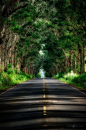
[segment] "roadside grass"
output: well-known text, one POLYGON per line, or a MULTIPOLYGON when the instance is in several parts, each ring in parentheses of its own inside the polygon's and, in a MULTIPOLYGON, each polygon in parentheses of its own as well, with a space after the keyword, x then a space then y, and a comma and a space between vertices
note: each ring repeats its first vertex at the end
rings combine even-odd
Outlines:
POLYGON ((34 75, 22 73, 20 70, 20 72, 16 69, 13 68, 12 65, 9 65, 7 71, 6 72, 2 71, 4 72, 0 72, 0 90, 4 90, 12 86, 23 82, 33 78, 36 77, 34 75))
POLYGON ((72 85, 82 90, 86 90, 86 73, 84 73, 81 75, 71 72, 72 73, 68 73, 63 75, 58 73, 58 74, 53 76, 53 78, 57 79, 61 81, 72 85))
POLYGON ((6 72, 2 72, 0 75, 0 90, 2 90, 7 89, 7 88, 16 84, 18 84, 28 80, 34 78, 34 76, 29 74, 23 74, 25 73, 20 74, 12 73, 14 74, 9 74, 6 72))

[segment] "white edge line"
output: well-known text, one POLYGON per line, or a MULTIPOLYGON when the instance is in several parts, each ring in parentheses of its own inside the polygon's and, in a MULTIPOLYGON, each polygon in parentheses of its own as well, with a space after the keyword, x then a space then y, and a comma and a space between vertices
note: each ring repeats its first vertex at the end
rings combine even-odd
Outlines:
POLYGON ((71 86, 69 86, 76 90, 85 95, 86 95, 85 93, 71 86))
POLYGON ((8 91, 9 91, 17 86, 18 84, 13 87, 1 93, 0 95, 2 95, 8 91))
POLYGON ((72 88, 76 90, 85 95, 86 95, 85 93, 79 90, 77 89, 79 88, 75 88, 68 84, 57 79, 56 80, 60 81, 60 82, 70 86, 72 88))
MULTIPOLYGON (((16 87, 18 86, 16 85, 21 85, 23 83, 27 82, 29 80, 25 81, 21 83, 17 84, 13 87, 11 88, 7 88, 9 89, 5 91, 0 94, 1 95, 2 95, 7 92, 11 90, 16 87)), ((32 80, 31 78, 29 81, 32 80)), ((10 85, 9 87, 11 87, 10 85)))

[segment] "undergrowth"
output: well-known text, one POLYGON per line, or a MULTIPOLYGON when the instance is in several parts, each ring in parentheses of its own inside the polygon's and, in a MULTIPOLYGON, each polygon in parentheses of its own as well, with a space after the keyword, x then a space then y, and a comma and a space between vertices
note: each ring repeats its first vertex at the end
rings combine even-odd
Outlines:
POLYGON ((86 90, 86 73, 81 74, 81 75, 71 72, 72 73, 63 74, 59 74, 58 72, 58 74, 53 76, 53 78, 57 79, 66 83, 74 85, 79 88, 83 90, 86 90))
POLYGON ((3 90, 13 85, 21 83, 30 79, 34 78, 34 76, 30 74, 27 74, 23 73, 16 68, 18 67, 14 68, 10 63, 7 68, 7 71, 6 72, 2 71, 4 72, 0 72, 0 90, 3 90))

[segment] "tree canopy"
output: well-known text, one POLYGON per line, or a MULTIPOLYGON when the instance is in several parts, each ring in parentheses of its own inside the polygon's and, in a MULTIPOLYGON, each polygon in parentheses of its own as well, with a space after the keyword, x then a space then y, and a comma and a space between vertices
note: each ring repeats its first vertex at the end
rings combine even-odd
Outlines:
POLYGON ((6 63, 7 57, 7 55, 9 51, 9 45, 11 49, 10 48, 11 53, 9 57, 14 60, 10 60, 8 61, 15 65, 14 66, 18 64, 19 65, 21 70, 23 71, 28 70, 28 73, 32 73, 36 75, 39 71, 40 68, 44 68, 46 72, 46 76, 52 76, 58 72, 65 73, 66 73, 72 70, 78 73, 83 73, 85 71, 85 63, 86 41, 86 36, 85 38, 86 30, 86 0, 81 1, 79 0, 73 1, 75 0, 36 0, 1 0, 0 3, 0 33, 1 33, 0 37, 1 51, 4 55, 1 55, 1 65, 5 65, 4 66, 5 69, 8 63, 7 61, 6 63), (6 52, 1 49, 5 47, 6 48, 7 46, 6 52), (42 50, 43 54, 44 55, 40 55, 39 51, 42 50), (17 36, 16 37, 13 42, 13 36, 17 36), (12 55, 12 51, 14 52, 12 55))

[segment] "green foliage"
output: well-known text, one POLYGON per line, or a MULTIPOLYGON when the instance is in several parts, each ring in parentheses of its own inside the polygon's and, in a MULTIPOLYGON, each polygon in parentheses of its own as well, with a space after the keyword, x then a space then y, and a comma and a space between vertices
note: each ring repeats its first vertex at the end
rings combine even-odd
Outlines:
POLYGON ((74 78, 78 76, 79 75, 75 73, 74 74, 72 70, 71 72, 63 75, 64 79, 68 80, 72 80, 74 78))
POLYGON ((80 85, 86 89, 86 73, 83 73, 83 74, 76 77, 74 77, 72 81, 75 83, 79 84, 80 85))
POLYGON ((19 71, 16 66, 16 68, 13 68, 12 64, 9 64, 8 67, 7 72, 1 72, 0 75, 0 90, 6 89, 7 88, 13 85, 18 84, 27 80, 34 78, 35 76, 31 74, 26 74, 21 72, 21 70, 19 73, 19 71))
MULTIPOLYGON (((23 68, 27 67, 28 68, 32 67, 34 71, 35 76, 39 72, 40 67, 42 66, 46 72, 46 76, 51 76, 57 74, 56 78, 57 77, 61 77, 63 76, 63 72, 68 72, 72 70, 74 66, 70 63, 75 61, 78 62, 77 60, 73 58, 74 61, 70 61, 71 57, 71 50, 73 50, 73 55, 74 53, 77 59, 78 55, 78 52, 77 54, 75 53, 79 51, 78 45, 83 46, 86 40, 85 36, 86 28, 86 10, 85 12, 86 4, 86 0, 81 1, 81 0, 70 0, 51 0, 35 1, 21 0, 14 6, 18 7, 17 6, 25 4, 25 2, 28 2, 28 6, 24 8, 19 9, 8 18, 5 19, 1 17, 3 20, 8 22, 6 23, 14 33, 18 34, 20 40, 19 41, 16 45, 17 45, 16 52, 17 58, 20 58, 23 65, 23 68), (68 66, 66 71, 65 64, 65 56, 67 58, 68 66), (39 52, 42 48, 44 55, 39 56, 39 52), (42 44, 44 44, 44 47, 42 47, 42 44)), ((10 74, 14 73, 18 73, 18 69, 14 70, 13 66, 8 66, 7 73, 10 74)), ((4 9, 5 5, 6 0, 1 0, 0 5, 4 5, 3 7, 4 9)), ((80 72, 80 64, 81 66, 80 62, 76 67, 76 71, 80 72)), ((65 78, 68 79, 68 77, 65 78)))
POLYGON ((58 78, 62 78, 63 77, 63 73, 62 72, 58 72, 57 75, 54 75, 53 78, 58 79, 58 78))
POLYGON ((10 83, 10 79, 7 77, 8 76, 3 73, 0 73, 0 88, 1 90, 3 86, 8 85, 9 87, 10 83))
POLYGON ((39 72, 36 76, 36 78, 41 78, 41 74, 39 72))
POLYGON ((69 73, 65 74, 60 77, 59 78, 59 74, 53 76, 53 78, 58 79, 62 81, 76 86, 76 87, 81 88, 81 89, 86 90, 86 73, 84 73, 81 75, 71 72, 72 73, 69 73))
POLYGON ((12 64, 8 64, 7 69, 7 73, 10 74, 14 73, 15 71, 13 68, 12 64))

